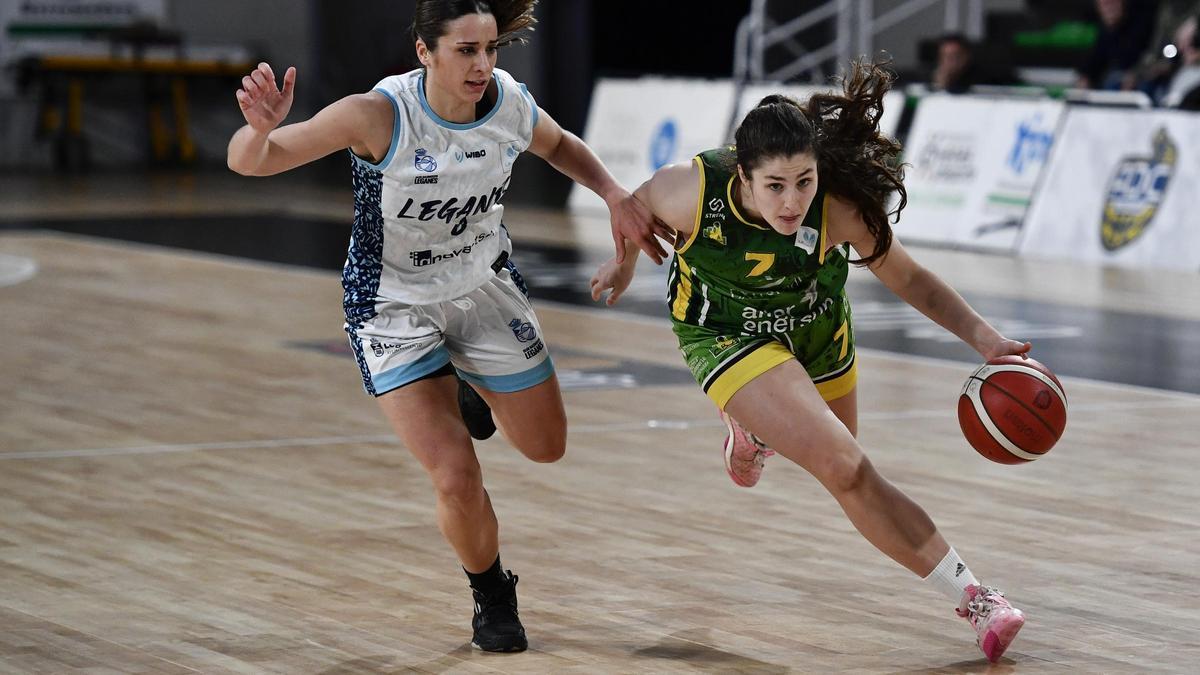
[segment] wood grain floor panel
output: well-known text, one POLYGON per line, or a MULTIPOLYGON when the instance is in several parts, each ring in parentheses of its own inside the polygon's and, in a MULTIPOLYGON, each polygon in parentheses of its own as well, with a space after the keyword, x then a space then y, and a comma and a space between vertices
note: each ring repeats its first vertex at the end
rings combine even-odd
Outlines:
MULTIPOLYGON (((1067 435, 1048 457, 1026 467, 1005 467, 984 462, 963 442, 953 412, 958 390, 972 365, 864 351, 860 358, 861 439, 880 471, 920 501, 980 577, 1005 589, 1031 620, 1003 663, 988 667, 947 602, 865 543, 813 478, 776 456, 754 490, 735 488, 723 472, 715 409, 695 386, 648 383, 635 389, 585 388, 565 392, 570 428, 568 456, 553 466, 531 464, 497 438, 477 446, 500 521, 505 563, 516 572, 532 650, 521 655, 484 655, 468 647, 471 603, 464 578, 436 528, 429 481, 361 390, 355 365, 346 354, 298 346, 344 344, 337 275, 49 233, 0 233, 0 253, 36 260, 37 276, 0 290, 0 379, 5 391, 0 411, 0 673, 380 673, 1191 672, 1200 657, 1195 590, 1200 559, 1197 463, 1200 397, 1066 378, 1071 408, 1067 435)), ((542 303, 538 312, 561 373, 632 362, 682 369, 668 324, 621 313, 542 303)))

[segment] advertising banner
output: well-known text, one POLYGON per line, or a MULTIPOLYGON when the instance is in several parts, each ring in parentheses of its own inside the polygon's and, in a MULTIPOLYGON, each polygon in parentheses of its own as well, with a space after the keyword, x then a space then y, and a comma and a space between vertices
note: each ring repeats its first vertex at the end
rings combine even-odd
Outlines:
MULTIPOLYGON (((632 191, 663 165, 689 160, 696 153, 722 144, 733 108, 733 85, 727 80, 648 78, 634 79, 601 79, 594 89, 584 139, 623 186, 632 191)), ((587 188, 575 184, 567 205, 572 209, 605 209, 603 201, 587 188)))
POLYGON ((1030 211, 1020 245, 1022 256, 1064 258, 1126 266, 1200 271, 1200 175, 1200 116, 1185 112, 1072 108, 1068 115, 1042 185, 1030 211))
POLYGON ((907 141, 904 158, 909 165, 905 180, 909 202, 895 230, 903 239, 975 249, 1014 251, 1019 232, 1053 144, 1066 104, 1054 101, 1004 99, 936 94, 921 98, 907 141))

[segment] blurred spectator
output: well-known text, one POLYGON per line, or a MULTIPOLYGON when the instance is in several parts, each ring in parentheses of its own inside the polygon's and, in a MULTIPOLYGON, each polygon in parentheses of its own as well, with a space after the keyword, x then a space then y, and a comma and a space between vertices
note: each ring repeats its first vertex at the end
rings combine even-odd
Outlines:
POLYGON ((936 65, 932 75, 930 85, 933 90, 954 94, 966 93, 973 85, 1009 85, 1018 84, 1018 80, 1009 69, 1002 69, 997 61, 989 68, 983 67, 975 56, 976 46, 962 33, 948 33, 939 38, 936 65))
POLYGON ((956 94, 966 92, 973 83, 973 49, 969 40, 962 34, 953 33, 944 36, 939 40, 936 65, 932 79, 932 89, 956 94))
POLYGON ((1111 90, 1132 90, 1137 82, 1136 68, 1149 47, 1153 38, 1158 5, 1158 0, 1095 0, 1095 7, 1099 20, 1099 32, 1094 48, 1080 74, 1078 87, 1111 90))
POLYGON ((1185 20, 1200 11, 1200 0, 1159 0, 1159 6, 1154 37, 1151 39, 1150 60, 1157 60, 1161 54, 1158 50, 1168 44, 1174 44, 1175 34, 1185 20))
POLYGON ((1175 34, 1174 44, 1180 64, 1179 68, 1171 78, 1162 101, 1163 106, 1194 110, 1200 110, 1200 15, 1195 15, 1190 17, 1181 24, 1175 34))
POLYGON ((1160 4, 1154 36, 1141 64, 1136 69, 1136 88, 1150 96, 1155 103, 1161 105, 1172 78, 1184 60, 1180 43, 1180 33, 1186 30, 1186 23, 1200 11, 1200 0, 1160 0, 1160 4))

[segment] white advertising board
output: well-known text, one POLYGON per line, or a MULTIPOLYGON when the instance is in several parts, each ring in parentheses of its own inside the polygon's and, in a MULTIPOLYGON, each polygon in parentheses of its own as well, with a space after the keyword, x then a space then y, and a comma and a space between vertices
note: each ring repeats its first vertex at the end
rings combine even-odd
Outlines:
POLYGON ((1054 141, 1066 105, 1056 101, 1034 101, 934 94, 921 99, 907 139, 904 158, 908 165, 905 182, 909 203, 895 229, 902 239, 978 249, 1014 251, 1017 238, 1054 141))
POLYGON ((1071 108, 1057 143, 1045 178, 1030 211, 1019 248, 1022 256, 1075 259, 1130 267, 1159 268, 1200 271, 1200 149, 1200 115, 1183 112, 1071 108))
MULTIPOLYGON (((632 191, 663 165, 689 160, 695 153, 721 145, 732 110, 734 93, 731 81, 647 77, 636 79, 600 79, 593 92, 584 139, 606 165, 617 181, 632 191)), ((567 206, 572 209, 605 209, 603 201, 587 188, 575 184, 567 206)))

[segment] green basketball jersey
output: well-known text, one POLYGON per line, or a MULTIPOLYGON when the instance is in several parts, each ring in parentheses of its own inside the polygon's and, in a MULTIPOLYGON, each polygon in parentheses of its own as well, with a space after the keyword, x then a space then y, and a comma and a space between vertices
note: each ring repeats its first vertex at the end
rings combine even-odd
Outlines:
POLYGON ((739 211, 732 193, 737 174, 733 147, 726 147, 702 152, 694 158, 701 171, 700 196, 694 230, 687 241, 678 244, 670 272, 668 302, 673 322, 689 326, 698 326, 729 335, 785 335, 800 329, 841 305, 848 272, 848 244, 840 244, 827 252, 826 193, 819 189, 796 235, 782 235, 766 224, 752 222, 739 211))

